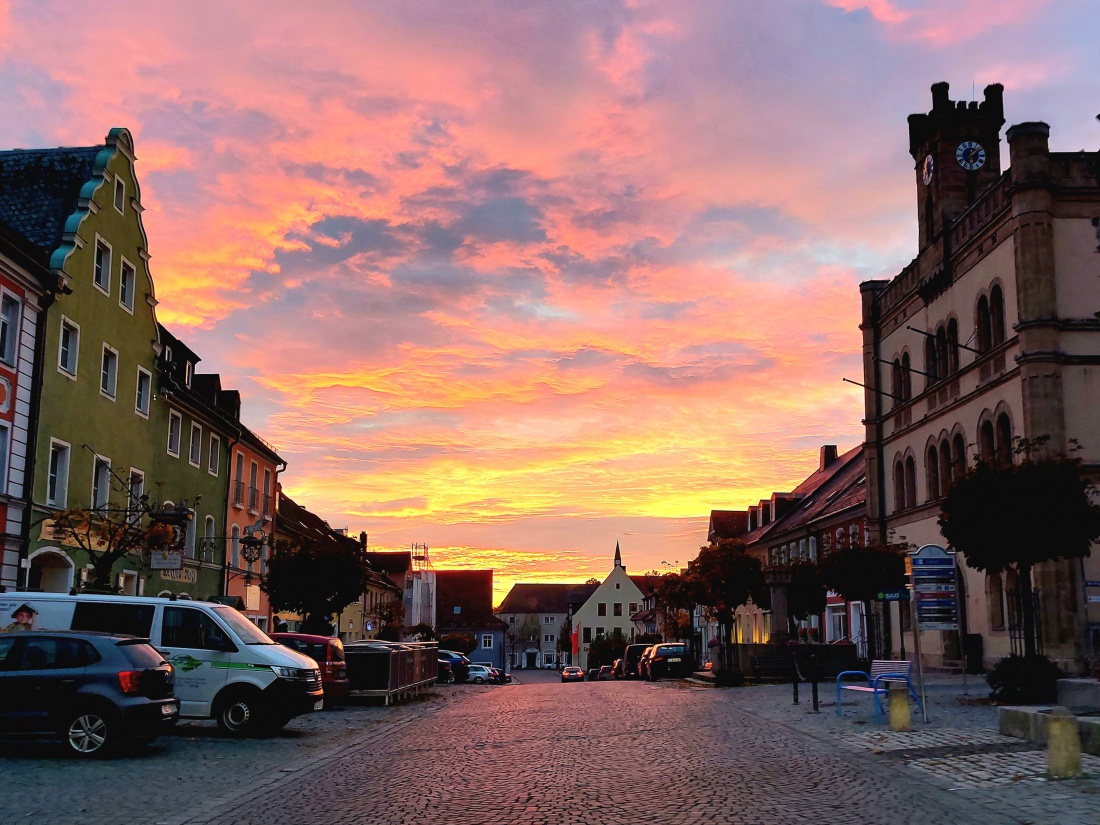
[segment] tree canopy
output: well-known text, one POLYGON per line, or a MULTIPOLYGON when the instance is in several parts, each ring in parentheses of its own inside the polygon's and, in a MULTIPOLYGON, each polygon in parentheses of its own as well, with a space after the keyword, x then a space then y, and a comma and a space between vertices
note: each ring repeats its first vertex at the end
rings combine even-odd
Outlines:
POLYGON ((738 539, 722 539, 716 543, 702 547, 697 556, 689 564, 686 576, 699 604, 708 607, 721 625, 728 627, 732 622, 733 614, 737 607, 747 603, 751 598, 759 604, 768 600, 760 560, 748 555, 744 543, 738 539))
POLYGON ((279 541, 268 563, 268 574, 260 586, 269 596, 273 609, 297 612, 308 620, 337 614, 360 597, 365 590, 369 580, 370 567, 358 543, 340 536, 334 536, 324 540, 294 543, 284 540, 279 541))
POLYGON ((818 565, 811 561, 797 560, 790 565, 791 580, 788 586, 787 599, 789 615, 798 621, 812 615, 819 615, 825 611, 827 590, 818 565))
POLYGON ((952 547, 962 553, 969 566, 981 571, 996 573, 1015 567, 1028 570, 1036 564, 1057 559, 1089 556, 1091 542, 1100 537, 1100 507, 1090 500, 1091 485, 1082 475, 1080 458, 1058 455, 1033 459, 1025 455, 1022 461, 1006 466, 980 461, 953 484, 942 503, 939 523, 942 533, 952 547))
POLYGON ((903 588, 906 584, 904 556, 898 547, 873 544, 868 546, 853 545, 825 554, 819 564, 821 580, 825 587, 836 592, 848 601, 869 602, 875 600, 880 592, 903 588))
MULTIPOLYGON (((143 502, 134 501, 123 507, 111 505, 101 508, 76 508, 58 512, 53 515, 53 536, 60 543, 85 550, 93 569, 92 589, 108 590, 113 587, 112 575, 114 564, 128 554, 136 553, 146 562, 152 551, 164 549, 176 543, 179 537, 173 525, 162 521, 146 521, 147 509, 143 502)), ((180 519, 191 514, 181 512, 180 519)))

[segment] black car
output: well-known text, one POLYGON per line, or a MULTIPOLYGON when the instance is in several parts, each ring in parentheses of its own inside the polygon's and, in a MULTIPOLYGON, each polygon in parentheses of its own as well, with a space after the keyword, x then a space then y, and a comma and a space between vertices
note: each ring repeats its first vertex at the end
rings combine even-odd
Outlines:
POLYGON ((121 745, 146 745, 179 720, 179 702, 174 697, 174 674, 172 666, 144 638, 84 632, 27 631, 0 635, 0 734, 32 735, 62 738, 70 752, 79 756, 101 756, 121 745))
POLYGON ((459 683, 467 681, 471 662, 467 657, 462 654, 453 651, 443 650, 438 650, 438 659, 446 661, 451 664, 453 676, 452 681, 459 683))
POLYGON ((652 646, 642 658, 641 663, 645 679, 652 681, 664 677, 671 677, 678 678, 690 675, 691 669, 691 663, 686 646, 681 643, 664 643, 652 646))
POLYGON ((639 677, 638 666, 643 654, 651 645, 645 644, 631 644, 626 647, 623 658, 623 678, 632 679, 639 677))

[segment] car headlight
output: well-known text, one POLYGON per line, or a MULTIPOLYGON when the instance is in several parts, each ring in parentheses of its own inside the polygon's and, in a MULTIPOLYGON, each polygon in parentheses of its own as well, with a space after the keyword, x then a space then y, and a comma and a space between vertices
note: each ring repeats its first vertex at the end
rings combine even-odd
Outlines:
POLYGON ((314 671, 306 669, 301 669, 290 667, 272 665, 271 669, 278 677, 285 678, 308 678, 313 675, 314 671))

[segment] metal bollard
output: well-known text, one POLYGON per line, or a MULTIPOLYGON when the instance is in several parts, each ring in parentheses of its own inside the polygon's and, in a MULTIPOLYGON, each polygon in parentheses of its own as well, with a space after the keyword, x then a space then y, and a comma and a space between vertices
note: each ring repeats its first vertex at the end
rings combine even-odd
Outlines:
POLYGON ((889 708, 889 729, 892 731, 907 732, 911 730, 911 715, 907 691, 904 683, 891 682, 888 692, 889 708))
POLYGON ((798 705, 799 703, 799 676, 797 667, 793 667, 793 676, 792 680, 793 690, 793 704, 798 705))
POLYGON ((1051 779, 1059 779, 1076 778, 1082 775, 1081 747, 1076 718, 1066 707, 1056 707, 1049 713, 1048 732, 1048 774, 1051 779))

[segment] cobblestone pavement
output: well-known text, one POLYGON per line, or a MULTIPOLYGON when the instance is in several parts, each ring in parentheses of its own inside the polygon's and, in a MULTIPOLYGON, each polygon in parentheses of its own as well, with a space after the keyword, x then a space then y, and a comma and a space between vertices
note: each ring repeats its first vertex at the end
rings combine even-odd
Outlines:
POLYGON ((503 687, 441 687, 426 699, 394 708, 356 707, 299 718, 278 738, 240 741, 222 738, 207 725, 186 725, 144 756, 89 763, 59 757, 51 746, 0 744, 5 780, 0 793, 0 823, 219 825, 279 825, 283 823, 400 825, 445 822, 457 825, 670 823, 821 824, 863 822, 938 824, 951 823, 1100 822, 1093 810, 1080 808, 1077 783, 1019 782, 957 789, 950 776, 983 771, 982 764, 952 767, 952 756, 968 757, 987 749, 1020 747, 976 726, 946 737, 928 728, 908 748, 858 718, 837 719, 834 712, 807 715, 804 705, 789 711, 790 688, 708 689, 673 682, 560 684, 555 674, 519 673, 519 684, 503 687))

